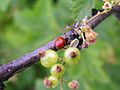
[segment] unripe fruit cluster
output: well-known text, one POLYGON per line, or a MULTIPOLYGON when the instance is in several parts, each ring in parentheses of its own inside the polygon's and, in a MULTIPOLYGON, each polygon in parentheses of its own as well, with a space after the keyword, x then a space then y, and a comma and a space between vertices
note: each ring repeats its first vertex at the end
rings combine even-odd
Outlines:
POLYGON ((48 50, 44 52, 39 52, 39 54, 41 65, 42 65, 46 68, 51 68, 50 71, 51 76, 50 74, 50 76, 45 78, 44 81, 44 85, 48 88, 55 88, 57 85, 58 87, 59 81, 63 76, 65 71, 65 67, 64 64, 73 65, 73 64, 77 64, 80 59, 80 52, 77 48, 73 47, 70 47, 66 49, 64 53, 64 57, 63 57, 61 62, 59 61, 59 56, 58 55, 55 51, 51 50, 48 50), (58 61, 60 62, 59 64, 58 61))

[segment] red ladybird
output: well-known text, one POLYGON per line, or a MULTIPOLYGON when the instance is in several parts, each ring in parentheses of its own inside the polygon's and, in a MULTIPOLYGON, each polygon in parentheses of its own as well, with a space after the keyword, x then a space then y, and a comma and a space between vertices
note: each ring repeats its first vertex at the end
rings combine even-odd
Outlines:
POLYGON ((62 37, 58 37, 55 41, 55 46, 58 50, 59 49, 63 48, 66 44, 66 39, 65 39, 62 37))

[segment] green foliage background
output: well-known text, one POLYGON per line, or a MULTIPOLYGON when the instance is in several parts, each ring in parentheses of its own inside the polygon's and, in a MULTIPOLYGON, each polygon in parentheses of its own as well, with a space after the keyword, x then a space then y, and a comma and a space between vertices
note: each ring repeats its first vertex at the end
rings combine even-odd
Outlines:
MULTIPOLYGON (((76 20, 80 20, 86 15, 92 16, 91 15, 91 9, 94 8, 100 9, 102 4, 103 4, 101 0, 0 0, 0 64, 7 63, 14 59, 19 57, 23 55, 28 52, 30 52, 43 45, 51 40, 56 37, 62 34, 66 30, 62 29, 67 25, 72 25, 76 20)), ((79 64, 71 67, 67 66, 66 71, 66 73, 64 77, 65 79, 70 80, 76 79, 80 81, 80 86, 79 90, 120 90, 120 49, 120 21, 116 20, 118 19, 113 16, 111 16, 108 18, 97 27, 94 29, 99 33, 97 43, 91 46, 87 49, 81 50, 81 60, 79 64)), ((47 70, 38 63, 34 65, 28 69, 16 75, 10 79, 5 83, 6 85, 6 90, 59 90, 59 87, 54 89, 46 89, 43 85, 42 81, 44 77, 49 75, 49 70, 47 70)), ((67 84, 64 84, 64 90, 70 90, 67 88, 67 84)))

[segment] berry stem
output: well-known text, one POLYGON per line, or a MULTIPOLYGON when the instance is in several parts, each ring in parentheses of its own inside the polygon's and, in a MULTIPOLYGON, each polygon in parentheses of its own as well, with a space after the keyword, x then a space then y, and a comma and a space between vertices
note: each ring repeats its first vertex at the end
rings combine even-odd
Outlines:
POLYGON ((63 87, 63 77, 61 77, 60 80, 60 90, 64 90, 63 87))

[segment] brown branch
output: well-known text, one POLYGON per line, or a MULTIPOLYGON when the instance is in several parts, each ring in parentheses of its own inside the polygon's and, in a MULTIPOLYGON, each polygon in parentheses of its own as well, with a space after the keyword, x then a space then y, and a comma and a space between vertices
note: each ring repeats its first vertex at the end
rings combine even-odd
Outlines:
MULTIPOLYGON (((50 42, 42 47, 39 48, 34 51, 23 56, 15 60, 14 60, 11 62, 7 64, 5 64, 1 66, 0 67, 0 83, 2 83, 7 80, 11 77, 18 72, 31 66, 37 62, 39 61, 38 52, 40 51, 44 51, 48 49, 51 49, 57 51, 57 50, 54 45, 55 38, 54 40, 50 42)), ((112 14, 117 13, 115 12, 120 12, 120 6, 114 6, 112 10, 106 13, 101 14, 97 14, 90 19, 89 18, 88 23, 92 29, 93 28, 94 28, 106 18, 112 14)), ((66 38, 67 38, 67 44, 69 44, 71 39, 72 39, 71 37, 75 38, 77 36, 73 33, 74 31, 74 30, 72 27, 70 31, 63 34, 62 36, 66 38)))

